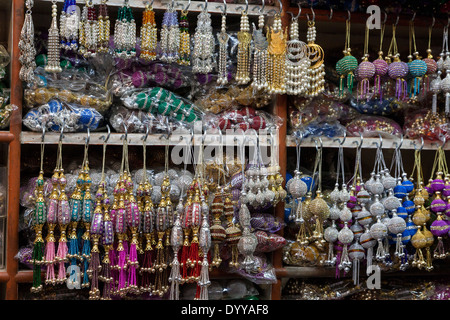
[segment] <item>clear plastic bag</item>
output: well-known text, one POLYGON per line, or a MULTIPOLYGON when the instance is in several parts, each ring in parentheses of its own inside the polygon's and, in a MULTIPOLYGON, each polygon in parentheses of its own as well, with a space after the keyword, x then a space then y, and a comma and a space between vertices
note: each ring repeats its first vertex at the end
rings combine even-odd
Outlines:
POLYGON ((402 134, 402 130, 399 124, 393 120, 385 117, 377 116, 366 116, 362 115, 346 125, 347 133, 351 136, 359 136, 360 132, 364 137, 377 137, 380 133, 383 137, 388 138, 400 137, 402 134))
POLYGON ((97 111, 91 108, 84 108, 74 104, 70 104, 56 100, 50 100, 49 102, 38 107, 32 109, 23 117, 23 123, 29 130, 41 132, 44 125, 47 130, 59 132, 63 124, 64 128, 64 132, 78 132, 87 131, 88 127, 92 131, 96 130, 103 120, 103 116, 97 111))
POLYGON ((433 113, 431 110, 423 109, 421 110, 416 110, 405 113, 405 120, 403 128, 404 133, 405 137, 412 139, 416 139, 423 138, 429 140, 441 140, 444 135, 447 139, 450 138, 449 129, 446 117, 438 113, 433 113))
POLYGON ((284 228, 285 224, 277 218, 271 214, 267 213, 254 213, 251 215, 250 222, 253 229, 265 231, 270 233, 274 233, 277 232, 283 228, 284 228))
POLYGON ((259 230, 254 233, 258 241, 257 248, 256 246, 255 252, 263 252, 261 253, 271 252, 283 247, 286 245, 286 240, 284 237, 274 234, 269 234, 264 231, 260 230, 259 230))

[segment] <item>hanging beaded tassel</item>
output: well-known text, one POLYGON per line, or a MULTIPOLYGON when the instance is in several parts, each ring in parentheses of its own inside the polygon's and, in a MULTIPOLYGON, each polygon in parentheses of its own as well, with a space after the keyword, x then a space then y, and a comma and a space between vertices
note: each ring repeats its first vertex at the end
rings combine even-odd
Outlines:
POLYGON ((33 218, 33 224, 35 233, 35 237, 32 256, 33 266, 33 283, 31 288, 31 292, 34 293, 41 291, 43 287, 41 283, 41 266, 45 261, 43 256, 44 248, 44 241, 42 231, 44 225, 47 217, 46 205, 44 197, 44 174, 43 167, 44 151, 45 145, 42 139, 40 158, 40 169, 38 177, 36 181, 36 195, 35 208, 33 218))
POLYGON ((287 28, 283 32, 281 18, 279 14, 276 14, 274 21, 273 26, 269 28, 267 33, 268 47, 267 76, 268 85, 267 90, 270 94, 284 94, 286 91, 285 76, 286 63, 285 59, 287 36, 287 28))
POLYGON ((337 62, 336 66, 336 70, 340 76, 339 92, 339 96, 343 96, 344 92, 345 82, 345 77, 347 77, 347 87, 350 94, 353 90, 354 72, 358 66, 357 59, 351 55, 350 40, 350 21, 348 18, 346 21, 346 34, 345 47, 343 51, 344 57, 337 62))
POLYGON ((213 216, 213 225, 210 227, 212 244, 214 245, 213 250, 213 259, 211 265, 213 267, 219 267, 222 261, 220 257, 220 244, 225 240, 226 236, 225 228, 222 226, 221 217, 224 212, 224 205, 222 195, 220 192, 216 192, 214 196, 213 202, 211 208, 211 212, 213 216))
POLYGON ((119 9, 118 17, 116 21, 114 32, 114 38, 115 52, 117 57, 123 59, 128 59, 133 58, 136 54, 136 24, 133 15, 132 10, 128 3, 129 0, 125 0, 124 6, 119 9))
POLYGON ((67 50, 72 50, 74 51, 78 49, 78 41, 79 17, 76 10, 76 0, 65 0, 64 3, 63 9, 60 16, 60 24, 61 44, 61 48, 67 50))
POLYGON ((157 31, 155 19, 155 13, 150 5, 147 4, 144 12, 143 13, 141 32, 141 49, 140 58, 141 58, 147 61, 152 61, 156 59, 157 34, 157 31))
POLYGON ((20 51, 19 57, 19 61, 21 64, 21 68, 19 74, 20 80, 27 82, 34 82, 34 70, 36 67, 35 58, 36 54, 36 50, 34 46, 34 27, 31 10, 33 6, 33 0, 26 0, 25 3, 27 10, 25 16, 24 23, 21 32, 18 47, 20 51))
POLYGON ((178 23, 177 13, 174 9, 173 6, 169 6, 164 14, 163 19, 160 37, 160 49, 161 51, 159 59, 164 62, 173 63, 179 59, 178 55, 180 43, 180 31, 178 23))
POLYGON ((253 80, 251 85, 257 90, 262 90, 266 88, 268 84, 266 79, 267 65, 267 55, 268 43, 263 31, 264 27, 264 15, 260 14, 258 18, 258 27, 257 29, 253 23, 253 35, 254 49, 253 68, 252 77, 253 75, 253 80))
POLYGON ((307 48, 305 43, 299 40, 298 23, 297 19, 292 18, 290 28, 290 39, 287 43, 286 62, 286 93, 290 95, 302 95, 307 91, 310 80, 308 77, 308 70, 310 66, 310 61, 307 54, 308 53, 307 48))
POLYGON ((306 95, 310 97, 314 97, 323 92, 324 89, 325 79, 324 52, 322 47, 315 43, 316 39, 316 29, 314 20, 308 20, 307 41, 307 52, 310 65, 307 71, 306 77, 309 83, 307 85, 306 95))
POLYGON ((171 282, 170 295, 170 300, 179 300, 179 286, 181 282, 180 263, 178 257, 179 251, 183 244, 183 230, 182 230, 180 217, 178 214, 171 232, 171 244, 173 251, 174 255, 172 265, 171 273, 169 278, 169 282, 171 282))
POLYGON ((372 62, 375 67, 375 69, 374 94, 378 96, 380 100, 381 101, 383 97, 383 92, 381 82, 382 78, 385 77, 388 71, 388 65, 387 61, 383 59, 383 50, 382 52, 383 43, 385 28, 385 23, 383 23, 381 27, 380 38, 380 45, 378 53, 378 58, 372 62))
POLYGON ((228 83, 227 59, 228 55, 227 51, 228 49, 228 43, 229 37, 226 31, 226 13, 222 14, 221 29, 220 33, 217 34, 217 38, 219 43, 219 53, 217 63, 217 70, 218 74, 217 83, 220 85, 224 85, 228 83))
POLYGON ((62 71, 60 64, 60 47, 59 32, 57 22, 57 9, 56 0, 52 0, 52 19, 50 28, 48 32, 48 43, 47 64, 45 67, 45 71, 51 73, 58 73, 62 71))
POLYGON ((48 207, 47 214, 47 221, 48 231, 46 239, 45 258, 45 264, 47 265, 46 274, 46 279, 45 283, 54 285, 56 282, 54 267, 55 261, 55 237, 54 232, 57 222, 58 202, 59 194, 58 190, 59 174, 58 166, 57 165, 52 176, 52 191, 49 197, 48 207))
POLYGON ((237 35, 238 41, 237 65, 237 69, 235 78, 238 84, 242 85, 247 84, 250 80, 250 61, 251 57, 250 46, 252 38, 250 31, 249 21, 248 17, 247 12, 243 11, 241 15, 240 26, 240 30, 237 35))
POLYGON ((98 43, 97 52, 101 53, 105 53, 109 51, 110 28, 110 21, 108 12, 107 3, 106 5, 107 0, 102 0, 99 6, 98 25, 98 43))
MULTIPOLYGON (((188 16, 188 11, 186 10, 182 10, 181 13, 179 26, 180 24, 180 36, 179 57, 177 63, 181 65, 184 65, 189 66, 190 64, 190 43, 189 24, 187 14, 188 16)), ((213 50, 214 48, 214 41, 213 43, 213 50)))
POLYGON ((395 80, 396 84, 396 96, 397 100, 402 100, 406 99, 407 95, 407 83, 404 78, 408 75, 409 68, 407 63, 401 62, 400 58, 400 54, 398 52, 396 38, 396 25, 393 25, 393 34, 390 46, 388 53, 389 59, 393 58, 393 62, 390 63, 388 67, 388 73, 389 77, 395 80))
POLYGON ((426 73, 423 80, 424 82, 424 86, 423 86, 425 95, 430 89, 431 81, 433 80, 432 78, 436 77, 436 73, 438 69, 438 67, 437 63, 433 58, 431 47, 431 42, 432 30, 433 26, 430 26, 429 29, 428 45, 428 49, 426 50, 427 54, 427 56, 423 61, 425 62, 427 69, 426 73))
POLYGON ((410 54, 408 57, 409 63, 408 61, 409 74, 411 78, 410 90, 410 94, 411 100, 416 100, 420 92, 422 78, 424 77, 427 71, 427 65, 425 61, 422 61, 416 48, 415 36, 414 23, 411 19, 410 24, 409 40, 410 54), (412 49, 411 41, 414 47, 414 54, 415 59, 413 62, 411 53, 412 49))
POLYGON ((213 70, 213 65, 214 41, 214 37, 212 32, 211 19, 211 15, 207 11, 207 7, 205 6, 204 10, 202 10, 198 16, 197 21, 197 26, 193 38, 192 66, 192 71, 195 73, 207 74, 213 70))
POLYGON ((359 64, 358 69, 357 77, 359 82, 358 83, 358 92, 357 99, 365 99, 368 101, 370 98, 370 81, 374 76, 376 72, 376 68, 374 64, 368 60, 369 56, 368 51, 369 33, 369 29, 366 24, 365 32, 364 56, 361 63, 359 64))
POLYGON ((89 287, 89 280, 87 271, 89 267, 89 263, 91 254, 90 227, 91 224, 94 206, 90 189, 91 187, 92 181, 89 174, 89 163, 87 153, 87 149, 88 145, 86 145, 85 154, 85 163, 84 170, 85 172, 83 205, 82 220, 83 225, 85 230, 82 236, 83 244, 82 248, 83 274, 83 278, 82 287, 89 287))
POLYGON ((225 193, 224 208, 224 215, 227 221, 227 227, 225 230, 226 234, 226 238, 225 240, 228 246, 231 251, 231 260, 228 265, 232 268, 238 268, 239 264, 238 259, 239 252, 237 246, 242 235, 242 231, 233 223, 234 210, 233 205, 231 199, 231 193, 225 193))
POLYGON ((78 176, 75 189, 71 196, 69 203, 71 210, 71 221, 69 225, 69 247, 67 256, 70 260, 72 266, 77 264, 76 260, 81 258, 79 250, 79 243, 77 235, 77 228, 78 224, 81 219, 83 207, 82 199, 82 190, 84 182, 84 172, 82 168, 78 176))
MULTIPOLYGON (((107 194, 105 190, 106 186, 106 183, 103 178, 100 184, 103 188, 104 195, 102 201, 103 210, 104 216, 104 224, 102 230, 102 242, 104 250, 104 255, 101 268, 102 273, 99 279, 104 282, 103 289, 102 300, 110 300, 112 292, 114 292, 114 285, 111 267, 115 263, 110 258, 110 253, 114 253, 113 247, 114 241, 114 233, 113 224, 109 213, 110 201, 107 194)), ((104 148, 104 154, 105 152, 105 146, 104 148)))
POLYGON ((104 197, 104 192, 102 183, 100 183, 96 195, 96 203, 93 216, 92 221, 90 232, 93 244, 91 251, 91 258, 87 272, 91 280, 91 288, 89 292, 89 300, 96 300, 100 299, 100 293, 98 281, 99 279, 99 273, 101 269, 100 258, 99 241, 102 233, 103 225, 103 206, 102 202, 104 197))
POLYGON ((199 278, 198 283, 197 291, 198 295, 196 293, 196 299, 203 300, 208 300, 208 287, 211 283, 209 279, 209 271, 208 254, 211 244, 211 234, 208 222, 208 209, 203 216, 201 230, 200 228, 199 243, 200 247, 203 254, 203 260, 201 263, 201 269, 199 278))
POLYGON ((98 43, 99 30, 97 18, 97 14, 94 6, 91 0, 87 0, 84 8, 83 9, 82 17, 83 21, 81 27, 83 30, 82 35, 80 38, 80 46, 79 53, 86 57, 94 57, 96 54, 98 43))
POLYGON ((65 265, 68 261, 67 256, 68 251, 66 231, 69 224, 71 220, 71 215, 69 202, 65 190, 67 183, 67 181, 60 162, 60 172, 59 181, 60 191, 58 207, 58 223, 60 231, 60 238, 58 244, 56 259, 59 265, 58 270, 58 274, 57 283, 63 284, 66 280, 66 270, 65 265))

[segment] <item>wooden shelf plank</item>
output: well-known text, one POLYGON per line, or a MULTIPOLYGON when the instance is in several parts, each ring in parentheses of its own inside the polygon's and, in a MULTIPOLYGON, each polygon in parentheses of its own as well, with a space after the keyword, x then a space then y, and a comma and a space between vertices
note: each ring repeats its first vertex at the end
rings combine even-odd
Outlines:
MULTIPOLYGON (((336 139, 341 139, 344 137, 337 137, 333 138, 321 137, 323 143, 323 147, 330 148, 339 148, 339 143, 336 139)), ((421 144, 421 140, 404 139, 402 144, 401 149, 409 149, 420 148, 421 144), (414 147, 414 143, 416 144, 414 147)), ((375 143, 379 143, 380 139, 377 137, 369 137, 367 138, 363 138, 363 148, 368 148, 373 149, 378 147, 375 143)), ((356 148, 360 141, 360 137, 347 137, 343 145, 344 148, 356 148)), ((400 142, 400 138, 393 139, 389 139, 383 138, 382 149, 392 149, 396 147, 396 144, 400 142)), ((436 142, 424 140, 423 150, 435 150, 438 148, 438 144, 442 146, 442 142, 436 142)), ((307 137, 301 144, 301 147, 315 147, 315 144, 312 138, 307 137)), ((290 135, 286 137, 286 143, 287 147, 295 147, 296 145, 295 139, 290 135)), ((444 150, 450 150, 450 144, 446 144, 444 147, 444 150)))
POLYGON ((5 269, 1 270, 0 271, 0 283, 4 283, 9 281, 10 277, 10 276, 5 269))
MULTIPOLYGON (((245 8, 245 4, 227 4, 227 14, 232 15, 240 15, 242 9, 238 8, 240 7, 245 8)), ((209 2, 207 9, 209 13, 217 14, 222 13, 222 9, 217 6, 223 6, 223 2, 209 2)), ((171 1, 167 0, 155 0, 153 4, 153 9, 160 10, 165 10, 171 1)), ((191 1, 189 12, 199 12, 203 9, 199 5, 203 6, 205 2, 203 1, 191 1)), ((252 15, 254 16, 259 15, 259 9, 262 7, 259 5, 248 5, 248 15, 252 15), (258 10, 254 9, 258 7, 258 10)), ((144 0, 129 0, 130 7, 135 8, 145 8, 144 0)), ((123 5, 124 1, 122 0, 108 0, 107 5, 112 6, 119 7, 123 5)), ((275 6, 265 6, 263 13, 267 14, 270 10, 275 9, 278 13, 279 9, 275 6)), ((175 9, 181 9, 181 6, 177 7, 178 4, 182 4, 185 8, 189 1, 175 1, 175 9)), ((77 0, 77 5, 83 6, 86 0, 77 0)), ((57 0, 58 3, 63 3, 65 0, 57 0)), ((43 2, 51 2, 51 0, 40 0, 43 2)))
POLYGON ((8 131, 0 131, 0 143, 8 143, 14 140, 14 135, 8 131))

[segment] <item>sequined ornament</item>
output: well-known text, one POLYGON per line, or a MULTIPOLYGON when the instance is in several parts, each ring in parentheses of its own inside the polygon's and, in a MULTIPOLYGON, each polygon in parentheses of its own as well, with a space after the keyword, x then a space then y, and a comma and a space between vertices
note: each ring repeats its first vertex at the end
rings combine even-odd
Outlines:
POLYGON ((282 25, 281 16, 276 13, 272 27, 269 27, 267 32, 268 48, 267 73, 267 80, 268 84, 267 88, 267 92, 271 94, 284 94, 286 91, 285 75, 286 71, 286 60, 285 58, 288 34, 287 36, 287 29, 283 30, 282 25))
POLYGON ((118 17, 117 17, 114 29, 114 39, 115 53, 116 57, 123 59, 129 59, 135 57, 136 53, 136 24, 133 16, 132 9, 129 5, 127 0, 126 0, 123 6, 119 8, 118 17))
POLYGON ((328 252, 327 259, 325 262, 325 264, 330 266, 334 266, 336 262, 336 258, 333 251, 333 243, 337 241, 339 232, 336 227, 335 220, 332 220, 332 225, 324 230, 324 238, 328 243, 328 252))
POLYGON ((214 37, 212 32, 211 19, 211 15, 207 11, 205 6, 205 10, 201 11, 197 18, 197 26, 193 38, 192 66, 192 70, 194 73, 209 74, 213 69, 213 62, 214 44, 214 37))
POLYGON ((20 38, 18 46, 19 50, 19 61, 21 64, 21 68, 19 74, 20 80, 28 82, 34 82, 34 70, 36 67, 35 57, 36 55, 36 50, 34 44, 34 26, 33 22, 32 15, 33 0, 28 0, 24 2, 27 9, 25 14, 24 23, 20 34, 20 38))
POLYGON ((258 27, 257 29, 253 23, 253 41, 254 45, 253 60, 252 76, 253 80, 251 84, 254 89, 258 90, 264 90, 267 86, 266 71, 267 73, 267 55, 268 43, 266 37, 263 32, 264 26, 264 15, 260 14, 258 18, 258 27))
POLYGON ((98 35, 97 39, 98 41, 97 52, 101 53, 105 53, 109 51, 110 28, 110 21, 109 17, 107 4, 107 0, 102 0, 99 6, 98 23, 98 35))
MULTIPOLYGON (((445 113, 448 114, 449 114, 450 110, 450 67, 449 65, 449 69, 446 70, 446 77, 442 80, 440 84, 440 88, 442 92, 445 96, 445 113)), ((447 58, 447 60, 450 60, 450 58, 447 58)))
POLYGON ((308 70, 311 63, 308 57, 308 50, 306 44, 299 40, 298 24, 298 20, 293 18, 291 21, 290 30, 290 38, 287 42, 286 53, 286 93, 292 95, 304 95, 310 85, 310 80, 308 77, 308 70))
POLYGON ((48 42, 47 59, 48 57, 47 63, 45 67, 45 71, 51 73, 58 73, 62 71, 60 64, 60 47, 59 32, 57 22, 57 9, 56 0, 52 0, 52 19, 50 28, 48 32, 48 42))
POLYGON ((361 245, 361 246, 367 250, 366 255, 366 259, 367 265, 366 274, 368 275, 372 274, 371 267, 372 269, 373 255, 373 248, 376 246, 377 242, 374 238, 372 238, 368 225, 365 226, 365 231, 360 237, 359 241, 361 245))
POLYGON ((343 51, 344 57, 337 62, 336 66, 336 70, 340 76, 339 89, 339 96, 343 96, 344 92, 345 83, 345 79, 347 76, 347 86, 350 93, 352 92, 353 88, 354 76, 354 72, 358 66, 357 61, 355 57, 351 55, 350 40, 350 21, 348 18, 346 21, 346 35, 345 46, 343 51))
POLYGON ((421 229, 421 226, 417 231, 411 239, 411 243, 416 250, 412 264, 413 267, 417 267, 419 269, 426 267, 426 264, 425 259, 423 255, 422 249, 426 247, 426 239, 421 229))
POLYGON ((362 61, 359 65, 357 69, 358 89, 358 96, 357 94, 358 99, 364 99, 369 100, 370 98, 369 91, 370 93, 370 81, 376 73, 376 68, 374 64, 369 61, 368 47, 369 39, 369 29, 366 24, 365 30, 365 34, 364 55, 362 61))
POLYGON ((426 74, 425 74, 423 79, 424 83, 424 91, 425 95, 429 90, 430 92, 430 83, 432 80, 432 78, 436 77, 436 73, 438 69, 437 63, 434 59, 432 54, 431 45, 432 26, 429 27, 428 49, 426 50, 427 56, 427 57, 423 59, 426 65, 427 69, 426 74))
POLYGON ((93 57, 96 55, 98 43, 98 38, 99 32, 98 27, 97 14, 94 6, 91 0, 87 0, 81 16, 80 28, 84 29, 80 34, 80 44, 79 53, 86 57, 93 57))
POLYGON ((173 6, 169 6, 164 14, 163 19, 160 35, 160 50, 161 50, 159 58, 164 62, 173 63, 179 59, 178 55, 180 43, 180 29, 179 29, 177 13, 174 9, 173 6))
POLYGON ((190 65, 190 40, 189 27, 188 16, 187 18, 188 11, 184 10, 181 11, 179 26, 180 26, 180 36, 179 57, 177 63, 181 65, 190 65))
POLYGON ((44 139, 42 139, 40 155, 40 169, 39 174, 36 180, 34 212, 32 222, 35 233, 35 238, 33 244, 32 260, 33 264, 33 281, 31 289, 31 293, 35 293, 41 291, 43 287, 41 281, 41 268, 45 261, 43 256, 44 252, 44 241, 42 231, 43 227, 46 222, 47 214, 47 208, 44 196, 44 173, 43 169, 44 149, 45 148, 44 139))
POLYGON ((388 229, 389 232, 396 235, 396 245, 395 256, 401 259, 404 255, 402 241, 402 234, 406 228, 406 221, 402 218, 398 216, 396 210, 393 210, 393 216, 389 221, 387 225, 388 229))
POLYGON ((234 211, 229 194, 226 193, 224 203, 224 216, 225 214, 227 228, 225 230, 226 234, 226 238, 225 240, 231 251, 232 256, 228 266, 236 268, 239 266, 238 257, 239 254, 237 246, 242 235, 241 229, 236 226, 233 222, 234 211))
POLYGON ((349 257, 352 261, 353 267, 352 265, 353 273, 352 277, 354 285, 359 285, 359 274, 361 259, 362 261, 365 257, 365 250, 357 240, 356 242, 351 245, 348 249, 348 255, 349 257))
POLYGON ((228 55, 227 51, 228 49, 228 43, 229 37, 226 31, 226 14, 222 14, 221 27, 221 32, 217 33, 217 37, 219 44, 219 54, 217 60, 217 71, 218 75, 217 82, 220 85, 224 85, 228 83, 227 59, 228 55))
POLYGON ((202 197, 202 215, 203 217, 199 235, 199 244, 203 257, 201 264, 201 268, 199 277, 197 287, 196 299, 201 300, 208 300, 209 296, 208 292, 208 288, 211 284, 211 281, 209 279, 209 273, 208 269, 209 267, 208 258, 208 254, 211 244, 211 234, 208 222, 208 217, 209 209, 205 201, 202 197))
POLYGON ((224 242, 226 235, 225 228, 221 224, 221 218, 224 212, 224 205, 221 193, 217 191, 214 196, 213 202, 211 208, 211 212, 213 216, 213 225, 210 227, 212 244, 214 245, 213 252, 213 257, 211 265, 213 267, 219 267, 222 261, 220 254, 219 248, 220 244, 224 242))
POLYGON ((141 32, 141 49, 140 58, 148 61, 152 61, 156 59, 157 35, 157 30, 155 18, 155 13, 153 10, 152 6, 147 4, 143 14, 141 32))
POLYGON ((309 67, 307 71, 307 76, 308 81, 306 93, 307 97, 314 97, 322 93, 325 87, 325 73, 324 56, 324 52, 321 46, 315 43, 316 39, 316 29, 314 20, 308 20, 307 41, 307 55, 309 62, 309 67))
POLYGON ((76 0, 65 0, 64 3, 63 9, 60 16, 60 28, 61 44, 61 48, 67 50, 72 50, 74 51, 78 49, 78 42, 79 16, 76 9, 76 0))
POLYGON ((407 83, 405 79, 408 74, 409 70, 408 65, 400 60, 400 55, 397 50, 396 33, 396 27, 397 26, 393 25, 393 34, 390 49, 388 55, 393 57, 393 62, 390 63, 388 69, 388 74, 391 79, 395 80, 396 86, 395 97, 399 100, 405 100, 407 97, 407 83), (392 48, 393 52, 391 55, 391 49, 392 48))
POLYGON ((250 65, 251 55, 250 46, 252 38, 250 31, 250 27, 247 12, 242 11, 240 22, 240 29, 237 35, 238 41, 237 64, 237 68, 235 78, 238 84, 242 85, 246 84, 250 82, 250 65))
POLYGON ((376 253, 376 259, 379 261, 385 261, 386 257, 388 253, 386 252, 382 242, 383 240, 387 235, 388 230, 385 224, 381 222, 381 220, 378 216, 377 222, 370 227, 370 234, 373 239, 377 240, 378 244, 378 247, 376 253))
POLYGON ((348 251, 348 247, 353 240, 354 239, 354 235, 352 231, 348 228, 347 222, 348 221, 344 222, 344 228, 342 228, 339 232, 338 236, 338 240, 344 245, 341 256, 340 262, 338 266, 339 270, 344 270, 345 273, 349 272, 352 265, 349 258, 348 251))
POLYGON ((409 34, 410 32, 410 54, 408 57, 409 61, 408 64, 410 80, 411 94, 411 99, 415 99, 419 95, 421 87, 421 82, 427 71, 427 65, 425 61, 421 60, 418 53, 416 48, 415 35, 414 24, 414 20, 411 20, 410 23, 409 34), (411 49, 412 51, 411 44, 411 38, 414 48, 414 54, 415 60, 412 60, 411 49))

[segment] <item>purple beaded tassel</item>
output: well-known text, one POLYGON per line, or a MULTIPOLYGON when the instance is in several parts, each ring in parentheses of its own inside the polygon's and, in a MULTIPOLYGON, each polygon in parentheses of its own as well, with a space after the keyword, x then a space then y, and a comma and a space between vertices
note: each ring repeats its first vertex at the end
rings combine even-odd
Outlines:
POLYGON ((375 66, 375 74, 374 89, 374 93, 379 96, 380 101, 382 100, 383 96, 383 92, 381 82, 382 78, 385 77, 388 71, 388 64, 383 58, 383 51, 382 51, 384 35, 385 27, 385 23, 381 26, 380 41, 380 46, 377 59, 373 61, 373 65, 375 66))
POLYGON ((136 276, 137 276, 137 270, 139 266, 137 256, 138 234, 138 228, 140 224, 140 213, 136 202, 132 193, 130 196, 129 213, 127 217, 129 227, 132 235, 132 239, 129 247, 128 274, 128 291, 132 293, 138 294, 139 293, 136 276))
POLYGON ((102 201, 103 197, 103 188, 101 183, 96 195, 96 203, 92 220, 90 231, 91 236, 93 243, 91 254, 91 259, 89 265, 89 267, 87 271, 91 280, 91 288, 89 292, 89 300, 96 300, 100 299, 100 293, 98 281, 99 279, 99 273, 101 269, 100 260, 99 242, 101 234, 102 234, 103 222, 102 201))

